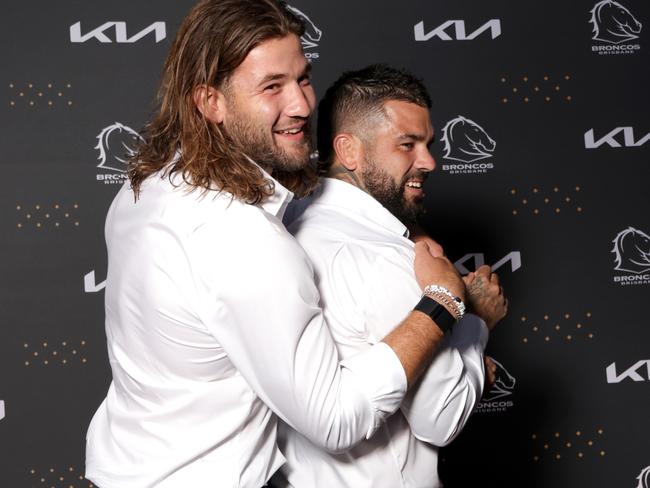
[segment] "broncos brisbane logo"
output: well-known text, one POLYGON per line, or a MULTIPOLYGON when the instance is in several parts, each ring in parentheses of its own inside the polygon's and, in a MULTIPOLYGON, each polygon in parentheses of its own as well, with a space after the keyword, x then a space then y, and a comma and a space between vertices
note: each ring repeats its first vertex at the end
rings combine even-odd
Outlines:
POLYGON ((591 15, 590 22, 593 27, 593 35, 592 39, 612 44, 619 44, 633 39, 637 39, 643 25, 631 14, 629 10, 619 3, 612 0, 604 0, 597 3, 591 11, 591 15))
POLYGON ((496 375, 495 383, 482 401, 486 402, 490 402, 502 397, 512 394, 516 381, 516 379, 506 370, 504 366, 493 358, 492 360, 497 367, 495 377, 496 375))
POLYGON ((647 466, 647 467, 643 469, 637 478, 638 482, 637 488, 650 488, 650 466, 647 466))
POLYGON ((639 230, 629 227, 617 234, 613 241, 614 247, 611 252, 615 254, 615 259, 616 263, 615 270, 624 271, 639 274, 650 271, 650 236, 639 230))
POLYGON ((98 158, 100 162, 97 167, 110 169, 120 172, 126 172, 128 160, 135 154, 135 148, 140 141, 143 141, 142 137, 135 131, 129 127, 117 122, 103 129, 97 137, 98 142, 94 149, 99 149, 99 154, 98 158))
POLYGON ((316 25, 310 20, 308 16, 298 9, 289 5, 286 7, 303 22, 305 26, 305 32, 301 38, 301 43, 304 49, 312 48, 318 46, 318 43, 321 39, 322 35, 322 31, 316 27, 316 25))
POLYGON ((492 157, 492 153, 496 147, 496 143, 486 132, 482 127, 475 122, 460 115, 447 123, 443 129, 443 135, 441 139, 445 144, 445 153, 443 157, 450 160, 455 160, 469 163, 483 159, 492 157))

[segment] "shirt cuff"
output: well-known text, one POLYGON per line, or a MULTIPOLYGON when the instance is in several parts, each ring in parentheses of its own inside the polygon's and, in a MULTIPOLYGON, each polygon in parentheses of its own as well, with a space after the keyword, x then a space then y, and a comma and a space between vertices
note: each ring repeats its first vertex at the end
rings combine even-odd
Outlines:
POLYGON ((382 341, 368 349, 356 355, 341 362, 341 366, 349 370, 357 378, 359 387, 365 394, 369 400, 373 413, 373 419, 372 424, 365 437, 370 438, 384 420, 398 409, 406 393, 407 387, 407 378, 401 363, 392 348, 382 341))

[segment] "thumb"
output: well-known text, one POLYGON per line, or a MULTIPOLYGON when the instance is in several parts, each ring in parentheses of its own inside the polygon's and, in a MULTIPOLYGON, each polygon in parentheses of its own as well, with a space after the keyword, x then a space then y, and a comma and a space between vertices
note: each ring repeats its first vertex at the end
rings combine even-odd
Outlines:
POLYGON ((474 282, 475 276, 476 276, 474 272, 470 272, 470 273, 462 277, 463 280, 466 286, 470 284, 473 280, 474 282))

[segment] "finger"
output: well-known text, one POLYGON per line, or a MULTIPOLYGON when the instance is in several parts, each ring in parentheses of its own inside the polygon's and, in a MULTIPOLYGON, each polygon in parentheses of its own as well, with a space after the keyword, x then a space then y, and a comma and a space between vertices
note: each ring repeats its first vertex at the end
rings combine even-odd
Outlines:
POLYGON ((497 274, 495 273, 491 273, 490 278, 489 278, 491 283, 499 284, 499 278, 497 274))
POLYGON ((415 244, 414 248, 415 252, 414 263, 414 269, 418 283, 422 289, 433 281, 433 279, 436 275, 434 270, 437 269, 435 263, 436 258, 435 258, 430 254, 428 245, 422 241, 415 244))
POLYGON ((423 230, 419 228, 416 228, 411 235, 411 239, 415 242, 425 242, 428 246, 431 253, 435 258, 444 254, 444 250, 440 244, 432 238, 425 234, 423 230))
POLYGON ((475 278, 475 273, 471 272, 470 273, 462 277, 463 280, 466 286, 470 285, 473 282, 475 278))
POLYGON ((423 240, 418 240, 420 241, 415 242, 414 248, 416 252, 429 252, 429 247, 427 243, 423 240))
POLYGON ((487 370, 486 374, 488 382, 488 383, 491 387, 495 382, 496 378, 496 366, 492 365, 494 366, 487 370))
POLYGON ((504 290, 502 286, 499 286, 499 295, 504 296, 504 290))
POLYGON ((429 243, 429 250, 432 256, 437 257, 443 257, 445 256, 443 248, 438 244, 434 242, 433 244, 429 243))
POLYGON ((494 283, 490 283, 486 288, 492 297, 498 297, 500 292, 500 286, 494 283))
POLYGON ((460 274, 457 269, 454 265, 446 256, 443 255, 435 258, 436 259, 437 259, 445 261, 449 267, 453 269, 458 276, 460 276, 460 274))
POLYGON ((488 265, 481 265, 480 267, 476 269, 476 274, 478 274, 488 277, 491 271, 491 267, 488 265))

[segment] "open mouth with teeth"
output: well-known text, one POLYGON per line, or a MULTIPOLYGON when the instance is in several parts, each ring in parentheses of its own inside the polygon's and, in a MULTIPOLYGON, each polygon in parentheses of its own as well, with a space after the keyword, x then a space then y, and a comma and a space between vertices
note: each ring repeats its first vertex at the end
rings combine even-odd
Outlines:
POLYGON ((422 189, 422 185, 423 186, 421 181, 409 181, 404 185, 408 188, 418 189, 422 189))
POLYGON ((304 126, 298 126, 300 127, 295 127, 284 129, 278 130, 274 130, 275 134, 291 140, 299 140, 303 138, 304 132, 304 126))

